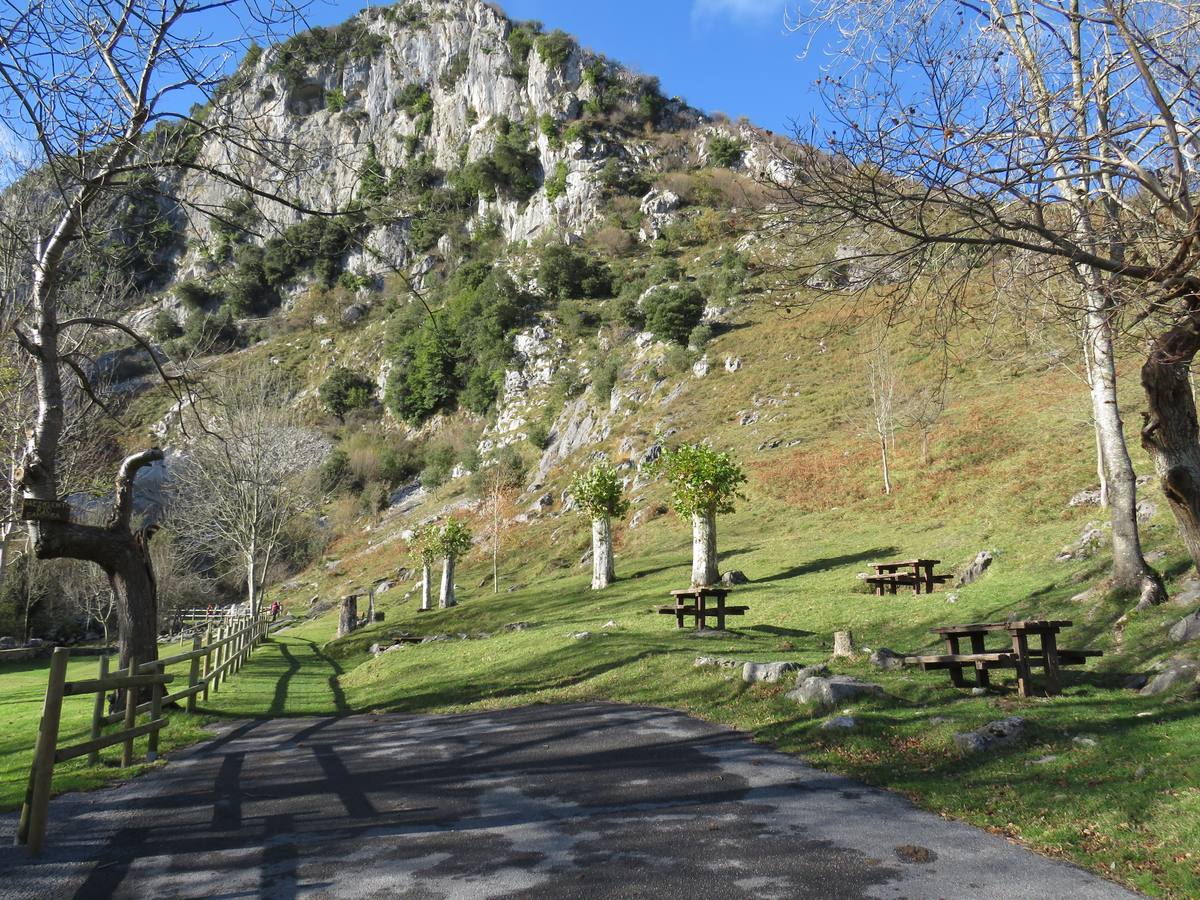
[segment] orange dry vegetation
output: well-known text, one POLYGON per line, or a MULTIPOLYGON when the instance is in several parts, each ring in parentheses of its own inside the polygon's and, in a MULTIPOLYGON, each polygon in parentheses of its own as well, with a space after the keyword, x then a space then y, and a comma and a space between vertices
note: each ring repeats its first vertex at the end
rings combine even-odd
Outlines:
POLYGON ((818 449, 803 449, 770 460, 752 463, 750 467, 752 480, 763 487, 764 492, 806 512, 815 512, 849 505, 875 496, 878 492, 876 481, 871 480, 879 464, 873 448, 865 447, 857 443, 845 449, 836 445, 818 449))

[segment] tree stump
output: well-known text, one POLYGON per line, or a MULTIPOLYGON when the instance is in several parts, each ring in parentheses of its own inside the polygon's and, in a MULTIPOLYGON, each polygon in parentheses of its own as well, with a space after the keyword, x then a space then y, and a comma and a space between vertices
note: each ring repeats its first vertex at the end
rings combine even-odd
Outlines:
POLYGON ((355 630, 357 626, 357 595, 349 595, 342 598, 337 636, 339 638, 343 637, 355 630))
POLYGON ((853 639, 851 631, 847 630, 845 631, 838 631, 834 633, 834 638, 833 657, 853 657, 854 653, 853 648, 853 639))

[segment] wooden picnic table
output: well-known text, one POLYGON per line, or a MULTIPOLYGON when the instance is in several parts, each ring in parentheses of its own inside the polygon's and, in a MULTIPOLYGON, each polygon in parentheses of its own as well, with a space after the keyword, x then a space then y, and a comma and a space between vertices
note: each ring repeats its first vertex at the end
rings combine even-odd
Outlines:
POLYGON ((915 594, 920 594, 923 586, 926 593, 933 593, 935 584, 945 582, 950 576, 942 574, 934 574, 933 569, 942 560, 932 559, 913 559, 892 562, 870 563, 876 574, 865 579, 873 586, 876 595, 881 596, 886 592, 896 595, 898 586, 911 586, 915 594))
POLYGON ((723 630, 727 616, 743 615, 748 609, 748 605, 730 606, 725 602, 730 590, 720 586, 694 586, 689 588, 670 591, 675 601, 672 605, 659 607, 658 613, 675 615, 677 628, 681 629, 685 627, 685 616, 695 616, 696 628, 703 628, 707 619, 712 618, 716 620, 716 628, 723 630), (716 602, 711 606, 707 605, 709 598, 716 602))
POLYGON ((1040 665, 1044 671, 1046 694, 1055 695, 1061 692, 1059 673, 1062 666, 1083 664, 1087 658, 1102 656, 1099 650, 1075 650, 1058 648, 1057 633, 1073 624, 1070 620, 1051 620, 1036 619, 997 623, 976 623, 939 627, 930 630, 945 639, 949 653, 944 655, 907 657, 905 661, 918 664, 924 669, 948 668, 954 686, 966 686, 963 676, 963 668, 974 667, 976 686, 984 688, 990 684, 989 668, 1008 667, 1017 669, 1019 696, 1030 697, 1032 665, 1040 665), (986 634, 1006 632, 1011 639, 1011 649, 988 651, 985 647, 986 634), (960 643, 965 638, 971 642, 971 653, 962 653, 960 643), (1039 646, 1031 649, 1029 645, 1029 637, 1038 638, 1039 646))

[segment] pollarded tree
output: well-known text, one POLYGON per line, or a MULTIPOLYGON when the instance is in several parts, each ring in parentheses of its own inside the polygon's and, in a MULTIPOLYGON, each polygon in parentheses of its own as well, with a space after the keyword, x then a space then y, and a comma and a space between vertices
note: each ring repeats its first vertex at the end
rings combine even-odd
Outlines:
POLYGON ((431 569, 438 556, 440 530, 434 523, 427 523, 414 529, 412 537, 408 541, 409 550, 420 559, 422 570, 422 576, 421 611, 432 611, 431 584, 431 569))
POLYGON ((458 558, 470 549, 472 542, 472 536, 468 527, 459 521, 451 519, 437 533, 437 549, 443 560, 443 567, 439 603, 440 608, 445 609, 456 605, 454 582, 454 569, 458 558))
POLYGON ((591 588, 597 590, 609 586, 615 579, 613 556, 611 518, 625 516, 631 503, 623 495, 623 484, 615 468, 606 461, 599 461, 589 469, 575 474, 569 486, 569 493, 575 500, 583 513, 591 518, 592 528, 593 571, 591 588))
POLYGON ((671 503, 677 514, 691 519, 693 527, 693 551, 692 584, 696 586, 715 584, 719 579, 716 539, 716 515, 733 512, 735 499, 745 499, 739 488, 747 480, 742 467, 728 451, 718 451, 704 443, 686 444, 673 448, 665 448, 655 465, 655 471, 665 473, 672 490, 671 503))

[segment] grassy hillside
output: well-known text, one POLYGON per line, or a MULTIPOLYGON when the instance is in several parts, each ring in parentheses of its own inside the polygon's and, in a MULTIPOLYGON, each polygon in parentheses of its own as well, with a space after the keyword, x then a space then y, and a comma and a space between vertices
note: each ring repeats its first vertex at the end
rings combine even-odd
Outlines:
MULTIPOLYGON (((680 429, 672 440, 706 438, 737 451, 749 468, 748 500, 719 522, 722 569, 742 569, 753 582, 736 593, 751 608, 730 637, 697 639, 652 610, 688 579, 690 528, 668 513, 617 534, 618 585, 594 594, 578 558, 588 545, 587 524, 575 514, 554 512, 512 529, 502 554, 501 593, 492 593, 487 549, 480 546, 459 571, 460 607, 419 614, 410 574, 379 599, 386 622, 324 646, 325 663, 343 670, 325 709, 431 711, 600 698, 669 706, 731 724, 828 767, 903 791, 924 805, 998 831, 1148 891, 1187 897, 1200 890, 1195 819, 1200 750, 1191 720, 1200 707, 1192 698, 1141 698, 1120 684, 1179 648, 1165 642, 1165 628, 1187 610, 1172 605, 1137 615, 1118 633, 1113 625, 1130 604, 1125 598, 1071 599, 1105 574, 1107 557, 1060 564, 1053 557, 1101 513, 1066 506, 1072 494, 1093 482, 1093 462, 1082 387, 1062 369, 963 363, 954 372, 952 410, 935 434, 930 465, 921 466, 910 435, 899 436, 893 495, 881 496, 875 451, 845 415, 863 404, 861 361, 854 336, 827 339, 825 353, 803 335, 814 325, 751 311, 746 325, 718 338, 708 353, 718 363, 703 380, 686 375, 670 404, 647 403, 609 438, 614 452, 621 435, 649 436, 658 427, 680 429), (737 670, 694 668, 696 655, 826 662, 835 630, 852 628, 858 645, 912 651, 935 647, 931 626, 1016 616, 1071 618, 1063 646, 1102 648, 1105 658, 1068 673, 1062 698, 1020 700, 1005 673, 997 673, 1000 690, 984 698, 951 687, 945 673, 878 673, 862 661, 833 667, 883 682, 891 698, 850 706, 861 727, 849 735, 819 730, 824 719, 782 697, 788 686, 743 685, 737 670), (984 548, 996 551, 996 562, 982 581, 958 590, 880 598, 863 593, 855 576, 870 559, 933 556, 958 569, 984 548), (1031 719, 1034 738, 1019 749, 982 760, 959 758, 951 736, 1013 713, 1031 719), (369 656, 367 648, 402 633, 456 638, 369 656), (736 424, 757 397, 761 414, 756 425, 736 424), (789 449, 757 449, 779 436, 800 443, 789 449), (719 366, 726 353, 743 359, 736 373, 719 366)), ((283 602, 298 612, 309 595, 330 599, 411 566, 394 534, 410 520, 455 499, 462 485, 452 482, 423 510, 341 541, 283 602)), ((1172 577, 1188 568, 1164 509, 1145 528, 1147 550, 1166 553, 1159 565, 1172 577)), ((334 616, 327 611, 295 634, 318 645, 332 637, 334 616)), ((660 485, 634 492, 637 508, 654 509, 664 496, 660 485)), ((270 711, 290 711, 290 686, 270 692, 270 711)), ((267 691, 238 711, 261 712, 267 691)), ((914 350, 903 361, 914 372, 925 354, 914 350)))

